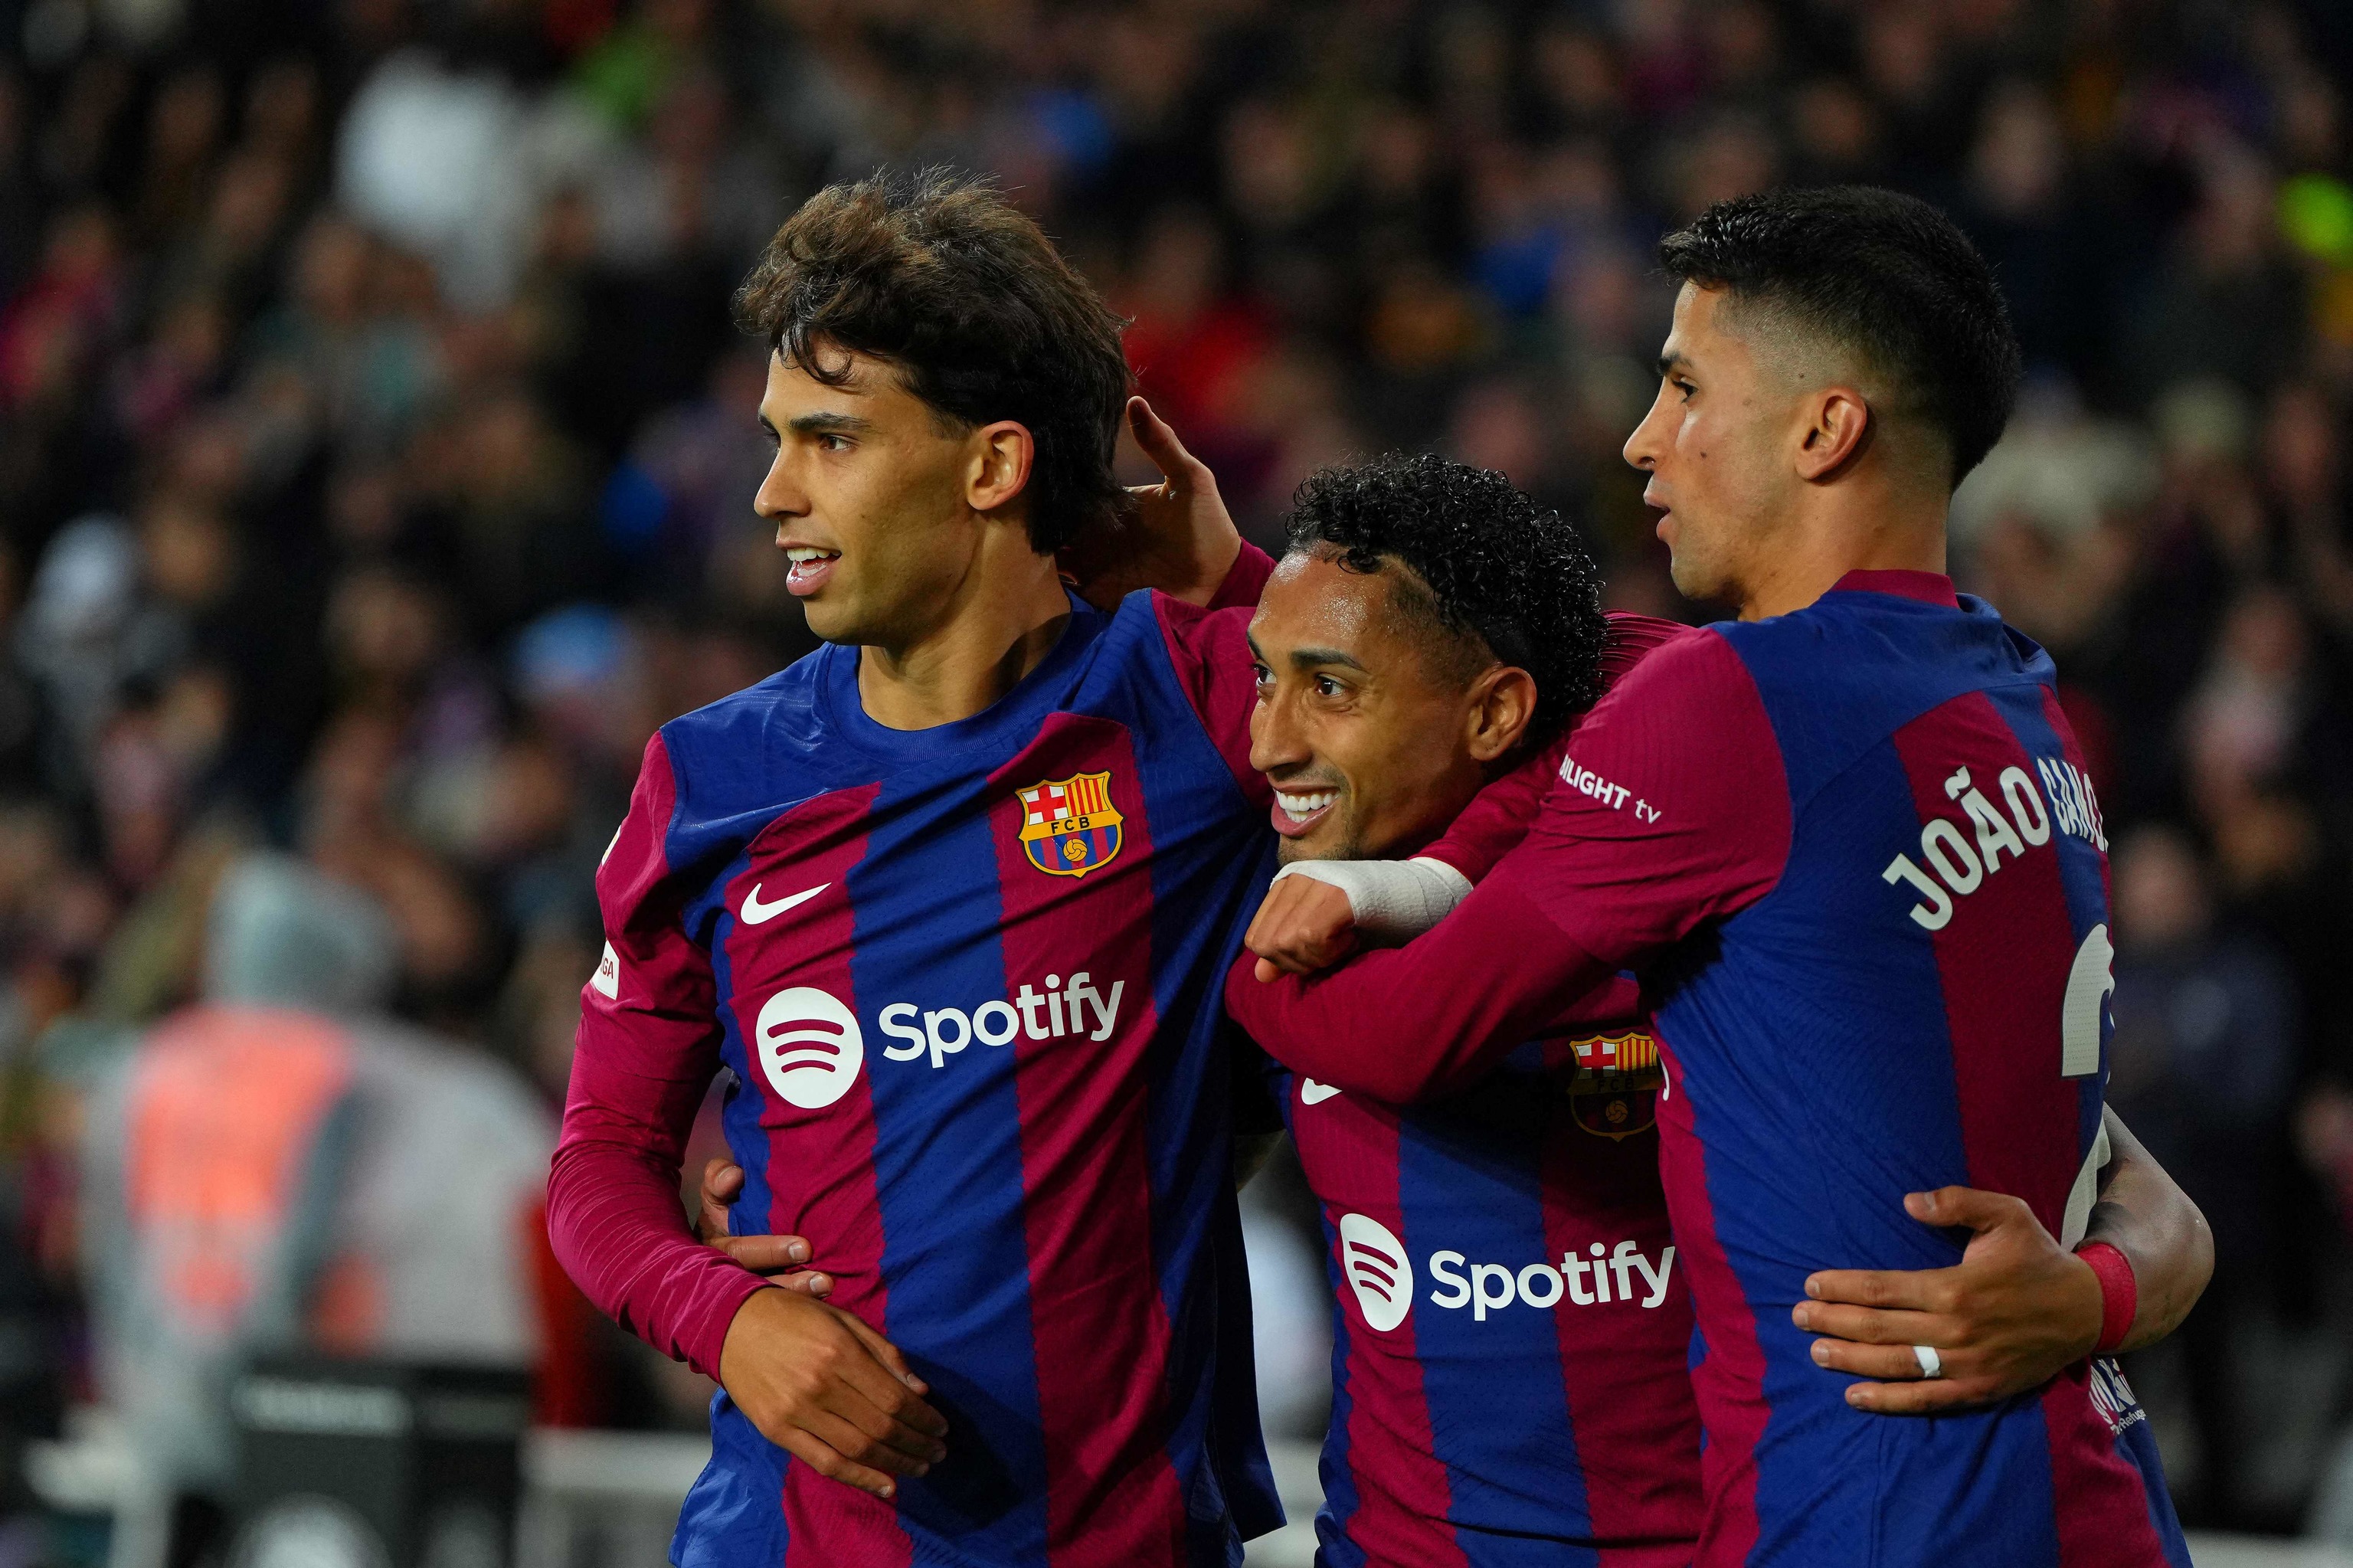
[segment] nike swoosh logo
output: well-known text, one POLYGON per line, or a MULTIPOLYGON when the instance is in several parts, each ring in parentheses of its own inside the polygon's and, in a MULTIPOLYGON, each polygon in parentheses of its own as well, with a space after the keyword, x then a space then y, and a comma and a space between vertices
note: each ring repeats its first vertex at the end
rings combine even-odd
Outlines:
POLYGON ((754 925, 763 923, 812 898, 826 890, 830 885, 820 885, 799 893, 765 904, 759 901, 760 886, 757 883, 747 895, 741 908, 740 918, 743 924, 754 925))
POLYGON ((1341 1094, 1342 1090, 1335 1086, 1320 1083, 1311 1078, 1303 1078, 1301 1082, 1300 1097, 1303 1106, 1313 1106, 1341 1094))

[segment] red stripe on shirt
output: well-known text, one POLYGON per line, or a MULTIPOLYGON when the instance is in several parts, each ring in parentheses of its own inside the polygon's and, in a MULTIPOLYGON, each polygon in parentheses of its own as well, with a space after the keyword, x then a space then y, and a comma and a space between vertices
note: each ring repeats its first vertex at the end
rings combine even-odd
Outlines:
POLYGON ((1663 1034, 1658 1038, 1669 1081, 1657 1104, 1662 1142, 1661 1170, 1678 1245, 1677 1263, 1686 1270, 1705 1347, 1704 1359, 1692 1372, 1693 1389, 1707 1430, 1707 1445, 1702 1455, 1702 1483, 1708 1508, 1695 1562, 1725 1568, 1745 1562, 1759 1537, 1754 1450, 1764 1436, 1770 1414, 1763 1390, 1766 1360, 1745 1290, 1717 1237, 1707 1184, 1704 1148, 1697 1137, 1683 1065, 1663 1034))
MULTIPOLYGON (((796 1234, 823 1238, 822 1265, 837 1282, 828 1300, 888 1336, 887 1290, 881 1268, 884 1245, 875 1171, 876 1124, 871 1097, 873 1062, 866 1059, 840 1099, 809 1109, 787 1101, 765 1057, 762 1011, 790 984, 824 991, 855 1013, 857 1005, 851 966, 856 927, 847 881, 867 850, 866 832, 878 786, 818 796, 768 824, 748 845, 746 866, 723 889, 728 921, 722 942, 730 965, 732 1005, 750 1071, 745 1091, 759 1097, 771 1203, 749 1228, 765 1234, 796 1234), (750 924, 741 916, 754 890, 766 905, 822 886, 807 902, 750 924)), ((786 1568, 849 1563, 892 1568, 911 1561, 912 1544, 892 1506, 796 1462, 786 1468, 782 1501, 788 1531, 786 1568)), ((770 1022, 776 1030, 807 1012, 787 1006, 770 1022)))
MULTIPOLYGON (((2060 1074, 2061 1016, 2076 946, 2054 842, 2016 855, 1998 847, 1998 870, 1982 870, 1975 891, 1955 896, 1955 916, 1933 937, 1946 1007, 1964 1148, 1971 1185, 2025 1199, 2045 1228, 2056 1235, 2081 1163, 2079 1086, 2060 1074)), ((2079 1362, 2052 1383, 2042 1395, 2062 1568, 2161 1563, 2140 1472, 2115 1452, 2114 1436, 2090 1401, 2086 1364, 2079 1362)), ((1973 787, 2016 829, 1999 783, 2000 770, 2015 765, 2034 779, 2033 762, 1989 698, 1974 692, 1942 705, 1898 730, 1894 736, 1923 824, 1938 816, 1955 823, 1984 864, 1988 846, 1947 783, 1966 765, 1973 787)), ((2057 735, 2069 733, 2046 696, 2046 714, 2057 735)))
POLYGON ((994 777, 1004 797, 993 813, 1002 894, 1001 946, 1008 992, 1060 976, 1063 1034, 1033 1040, 1025 1027, 1015 1037, 1030 1298, 1047 1476, 1048 1558, 1051 1568, 1113 1568, 1184 1563, 1186 1509, 1166 1446, 1171 1431, 1166 1390, 1171 1334, 1154 1262, 1145 1121, 1149 1051, 1156 1020, 1152 991, 1150 830, 1133 751, 1124 727, 1106 720, 1055 714, 1035 742, 994 777), (1108 764, 1110 805, 1122 815, 1118 850, 1103 860, 1110 829, 1092 834, 1097 868, 1082 875, 1048 874, 1031 862, 1019 837, 1026 816, 1015 790, 1108 764), (1101 1001, 1071 1003, 1071 959, 1084 952, 1102 967, 1084 977, 1101 1001), (1117 991, 1107 1037, 1094 1039, 1117 991))
MULTIPOLYGON (((1350 1277, 1350 1260, 1336 1227, 1331 1240, 1346 1331, 1347 1467, 1356 1492, 1356 1508, 1342 1523, 1345 1535, 1384 1568, 1467 1568, 1468 1560, 1447 1520, 1451 1503, 1447 1467, 1437 1457, 1411 1310, 1386 1332, 1368 1324, 1350 1277)), ((1358 1107, 1345 1137, 1323 1136, 1315 1114, 1302 1102, 1293 1107, 1293 1136, 1317 1143, 1312 1156, 1319 1168, 1333 1171, 1335 1191, 1382 1193, 1381 1201, 1358 1211, 1386 1229, 1399 1245, 1397 1265, 1410 1276, 1412 1239, 1405 1234, 1398 1112, 1369 1100, 1358 1107)), ((1397 1282, 1409 1296, 1421 1290, 1427 1282, 1415 1275, 1397 1282)))
MULTIPOLYGON (((2061 1076, 2061 1019, 2075 946, 2055 844, 2028 845, 2016 855, 2000 842, 1981 843, 1981 831, 1947 787, 1965 766, 1970 775, 1963 792, 1978 790, 2021 845, 1999 780, 2003 768, 2018 766, 2032 778, 2033 763, 1989 698, 1972 692, 1943 705, 1898 729, 1892 737, 1911 784, 1922 826, 1939 817, 1952 823, 1972 852, 1996 859, 1971 893, 1956 895, 1953 918, 1933 935, 1952 1054, 1963 1144, 1971 1185, 2021 1196, 2055 1235, 2078 1170, 2081 1108, 2076 1084, 2061 1076)), ((1927 865, 1926 852, 1915 845, 1912 858, 1927 865)))
MULTIPOLYGON (((1636 1295, 1620 1304, 1613 1330, 1599 1335, 1565 1297, 1554 1308, 1567 1400, 1593 1539, 1600 1547, 1600 1568, 1681 1568, 1689 1563, 1701 1518, 1699 1419, 1684 1365, 1693 1324, 1683 1269, 1670 1263, 1665 1298, 1655 1308, 1642 1308, 1651 1291, 1639 1269, 1626 1276, 1636 1295)), ((1540 1182, 1548 1256, 1588 1258, 1591 1243, 1602 1243, 1606 1259, 1621 1241, 1633 1240, 1654 1265, 1672 1241, 1661 1194, 1654 1134, 1612 1142, 1581 1126, 1565 1100, 1551 1114, 1540 1182)))

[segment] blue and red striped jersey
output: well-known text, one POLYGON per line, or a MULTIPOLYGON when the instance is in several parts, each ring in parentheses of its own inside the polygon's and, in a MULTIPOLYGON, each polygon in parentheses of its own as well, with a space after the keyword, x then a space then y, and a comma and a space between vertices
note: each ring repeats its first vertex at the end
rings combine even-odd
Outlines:
POLYGON ((1228 985, 1236 1020, 1299 1071, 1407 1100, 1464 1080, 1564 1001, 1624 968, 1640 973, 1668 1068, 1659 1112, 1666 1194, 1701 1335, 1694 1381, 1705 1431, 1703 1565, 1919 1563, 2008 1568, 2187 1568, 2186 1555, 2146 1421, 2111 1363, 2079 1363, 2042 1389, 1987 1410, 1926 1419, 1873 1417, 1844 1404, 1845 1377, 1817 1368, 1789 1315, 1810 1273, 1825 1267, 1929 1268, 1957 1263, 1963 1239, 1918 1225, 1901 1207, 1905 1193, 1959 1182, 2020 1195, 2063 1242, 2080 1236, 2094 1185, 2106 1067, 2107 895, 2104 830, 2044 653, 1937 576, 1853 573, 1804 611, 1690 633, 1651 654, 1586 717, 1529 837, 1429 937, 1317 982, 1228 985))
MULTIPOLYGON (((746 1175, 733 1229, 804 1234, 837 1283, 830 1302, 861 1317, 902 1349, 950 1424, 949 1457, 886 1502, 819 1476, 764 1438, 723 1393, 713 1403, 713 1458, 684 1503, 673 1551, 681 1568, 753 1563, 1068 1568, 1225 1565, 1281 1519, 1258 1430, 1218 989, 1272 863, 1264 787, 1243 759, 1252 682, 1237 609, 1205 611, 1141 592, 1107 615, 1077 604, 1055 649, 1005 698, 971 720, 909 733, 868 718, 857 697, 858 649, 827 646, 756 686, 665 726, 650 745, 632 807, 598 876, 609 947, 589 988, 553 1198, 560 1252, 596 1300, 658 1344, 713 1372, 729 1320, 756 1281, 667 1221, 640 1214, 575 1170, 603 1154, 669 1169, 700 1086, 724 1065, 726 1138, 746 1175)), ((1226 592, 1251 601, 1267 565, 1252 551, 1226 592)))
MULTIPOLYGON (((1321 1213, 1334 1304, 1334 1408, 1323 1452, 1319 1561, 1329 1568, 1448 1568, 1525 1563, 1609 1568, 1681 1568, 1690 1563, 1701 1520, 1699 1421, 1687 1374, 1693 1320, 1660 1183, 1653 1105, 1661 1071, 1654 1040, 1641 1020, 1600 1017, 1526 1043, 1472 1090, 1411 1107, 1393 1107, 1281 1070, 1275 1077, 1287 1124, 1321 1213)), ((1623 1012, 1637 1004, 1631 983, 1620 981, 1590 1013, 1623 1012)))

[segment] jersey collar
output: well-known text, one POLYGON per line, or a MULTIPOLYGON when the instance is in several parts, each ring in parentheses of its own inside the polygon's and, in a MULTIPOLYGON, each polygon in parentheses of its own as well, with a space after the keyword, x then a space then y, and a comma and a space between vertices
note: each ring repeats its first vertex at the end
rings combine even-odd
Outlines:
POLYGON ((1942 574, 1904 569, 1849 571, 1834 584, 1831 591, 1870 592, 1892 595, 1953 608, 1960 608, 1958 599, 1949 577, 1942 574))

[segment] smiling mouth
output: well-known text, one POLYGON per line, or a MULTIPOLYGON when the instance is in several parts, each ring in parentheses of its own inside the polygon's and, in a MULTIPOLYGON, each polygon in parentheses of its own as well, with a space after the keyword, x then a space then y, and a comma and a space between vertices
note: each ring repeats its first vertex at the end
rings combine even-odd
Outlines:
POLYGON ((798 597, 816 592, 830 576, 835 564, 840 557, 840 552, 813 546, 793 546, 786 548, 786 553, 790 565, 786 580, 787 590, 798 597))
POLYGON ((1335 789, 1303 791, 1278 789, 1274 790, 1275 809, 1271 814, 1272 825, 1278 832, 1287 837, 1303 836, 1327 813, 1339 798, 1340 792, 1335 789))

